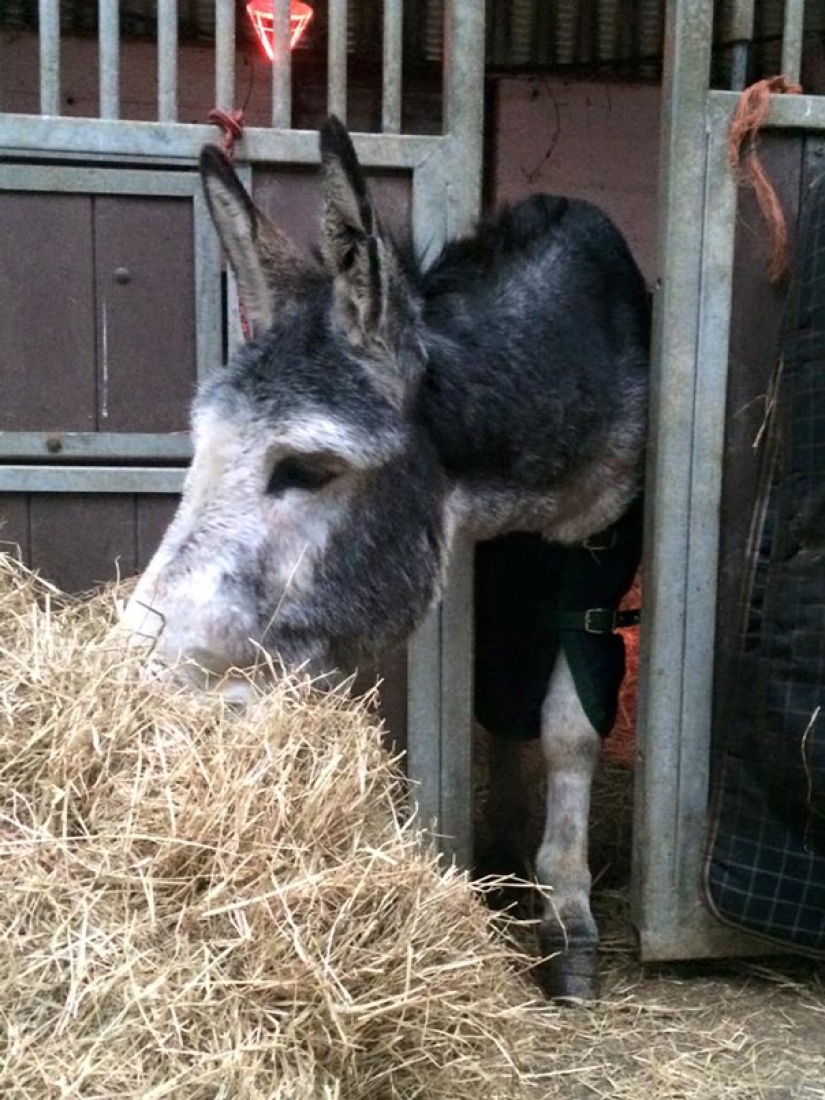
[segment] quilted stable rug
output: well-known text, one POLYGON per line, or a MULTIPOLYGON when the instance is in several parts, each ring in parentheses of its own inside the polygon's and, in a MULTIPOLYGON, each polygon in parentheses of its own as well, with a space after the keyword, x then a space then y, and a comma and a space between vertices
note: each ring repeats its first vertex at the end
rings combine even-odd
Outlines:
POLYGON ((782 945, 825 956, 825 541, 825 175, 810 188, 801 221, 797 269, 789 294, 762 478, 754 518, 748 564, 750 572, 739 650, 730 688, 731 705, 727 723, 716 733, 723 741, 714 802, 714 820, 706 867, 706 898, 720 919, 782 945))

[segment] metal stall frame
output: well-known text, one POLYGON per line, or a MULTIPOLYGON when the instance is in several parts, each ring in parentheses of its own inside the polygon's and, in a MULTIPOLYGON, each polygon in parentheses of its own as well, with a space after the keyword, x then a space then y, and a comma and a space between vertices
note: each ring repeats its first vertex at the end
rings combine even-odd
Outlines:
MULTIPOLYGON (((722 925, 701 903, 701 884, 710 784, 711 736, 720 508, 738 182, 729 164, 728 134, 739 96, 734 92, 709 90, 713 16, 713 0, 670 0, 667 17, 661 172, 658 276, 655 289, 653 368, 647 484, 646 550, 633 856, 633 911, 644 961, 775 953, 767 943, 722 925)), ((825 132, 825 97, 773 95, 766 127, 825 132)), ((798 80, 802 35, 802 4, 788 3, 783 54, 784 76, 798 80)))
MULTIPOLYGON (((217 239, 201 208, 195 168, 202 144, 217 140, 214 126, 178 123, 176 2, 163 0, 158 5, 158 122, 125 121, 119 118, 119 33, 117 0, 100 0, 100 118, 60 118, 60 37, 58 0, 40 0, 41 115, 0 114, 0 187, 191 195, 195 206, 199 306, 208 301, 218 317, 215 295, 220 273, 217 239)), ((357 133, 352 136, 363 167, 407 170, 412 176, 412 218, 414 242, 421 257, 432 257, 449 237, 469 231, 479 211, 481 186, 485 0, 445 0, 444 131, 437 135, 402 135, 400 113, 402 0, 385 0, 383 134, 357 133)), ((468 867, 472 857, 472 558, 469 544, 456 548, 445 599, 419 629, 409 648, 408 772, 416 786, 421 821, 435 824, 441 852, 468 867)), ((174 493, 180 490, 190 444, 180 436, 71 433, 61 434, 59 455, 49 433, 0 433, 0 490, 5 492, 134 493, 174 493)), ((312 166, 319 162, 317 133, 291 129, 288 0, 273 0, 275 39, 272 91, 272 128, 246 128, 237 156, 249 170, 256 165, 312 166)), ((235 9, 233 0, 216 0, 216 106, 233 108, 235 80, 235 9)), ((346 117, 346 0, 330 0, 328 106, 342 117, 346 117)), ((198 367, 213 365, 214 332, 198 348, 198 367)))

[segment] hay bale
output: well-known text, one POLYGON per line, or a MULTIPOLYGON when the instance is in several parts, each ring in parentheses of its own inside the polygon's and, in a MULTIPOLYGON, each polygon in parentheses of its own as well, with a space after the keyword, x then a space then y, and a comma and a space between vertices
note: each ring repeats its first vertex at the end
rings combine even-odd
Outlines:
POLYGON ((0 1013, 7 1039, 0 1077, 2 1097, 233 1100, 512 1097, 524 1095, 531 1052, 547 1044, 551 1015, 530 1003, 532 992, 518 972, 525 964, 508 948, 464 876, 441 871, 408 817, 401 777, 366 706, 287 681, 238 715, 216 698, 164 695, 138 677, 134 662, 105 641, 115 613, 111 594, 69 601, 5 556, 0 558, 0 911, 0 1013))

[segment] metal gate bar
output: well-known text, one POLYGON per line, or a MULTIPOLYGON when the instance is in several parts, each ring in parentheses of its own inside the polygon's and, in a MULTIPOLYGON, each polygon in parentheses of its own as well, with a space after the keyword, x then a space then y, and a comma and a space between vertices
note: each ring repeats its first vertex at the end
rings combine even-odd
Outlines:
POLYGON ((329 0, 328 21, 328 96, 327 107, 329 113, 337 115, 342 121, 346 122, 347 101, 346 89, 347 69, 347 0, 329 0))
POLYGON ((706 151, 704 110, 710 71, 712 32, 712 4, 675 0, 668 5, 663 96, 663 116, 659 190, 660 215, 652 365, 645 528, 645 612, 640 651, 639 741, 634 812, 634 919, 640 935, 643 957, 657 957, 657 941, 663 926, 670 927, 672 907, 678 900, 671 859, 660 859, 662 845, 679 843, 679 804, 674 802, 672 786, 679 783, 681 704, 685 655, 685 620, 693 400, 698 338, 696 308, 700 290, 701 240, 695 229, 702 224, 706 151), (658 797, 664 786, 669 796, 658 797))
POLYGON ((119 93, 120 71, 120 52, 119 9, 118 0, 99 0, 99 61, 100 83, 100 118, 115 120, 120 117, 120 97, 119 93))
POLYGON ((158 120, 165 122, 176 122, 178 117, 178 82, 177 61, 178 37, 177 0, 157 0, 158 104, 158 120))
MULTIPOLYGON (((447 590, 440 606, 430 615, 410 644, 408 750, 409 773, 419 782, 419 803, 424 822, 437 818, 443 852, 465 866, 471 866, 473 825, 472 736, 473 711, 472 664, 473 552, 470 542, 461 542, 454 547, 447 590)), ((468 231, 479 207, 481 186, 483 50, 475 47, 484 42, 484 5, 453 2, 447 4, 444 101, 445 143, 438 158, 433 158, 414 182, 414 224, 417 248, 422 254, 441 246, 445 237, 468 231), (446 225, 439 227, 432 205, 446 192, 446 225)))
POLYGON ((54 466, 0 464, 0 492, 43 493, 68 493, 181 494, 186 469, 131 466, 99 466, 87 467, 82 470, 83 480, 79 485, 78 468, 54 466))
POLYGON ((781 65, 783 74, 791 81, 798 82, 800 75, 804 25, 804 12, 805 0, 785 0, 785 6, 781 65))
POLYGON ((215 93, 216 107, 229 111, 234 107, 235 95, 235 39, 236 35, 235 16, 235 0, 216 0, 215 47, 215 93))
POLYGON ((402 122, 402 108, 401 89, 402 85, 403 13, 402 0, 384 0, 384 14, 382 52, 383 56, 382 111, 382 128, 385 133, 400 133, 402 122))
MULTIPOLYGON (((216 127, 209 125, 123 120, 119 121, 68 117, 59 118, 30 115, 0 114, 0 154, 70 156, 121 162, 151 160, 167 164, 181 163, 195 164, 203 144, 217 141, 216 127)), ((368 168, 417 169, 430 155, 442 153, 446 139, 436 135, 355 133, 353 141, 362 164, 368 168)), ((318 165, 318 136, 316 131, 294 130, 276 130, 260 127, 248 127, 244 132, 242 159, 249 163, 288 163, 300 165, 318 165)), ((465 181, 455 177, 451 189, 454 195, 460 194, 465 181)), ((476 180, 466 180, 469 193, 477 190, 476 180)))
POLYGON ((273 39, 272 76, 272 126, 276 128, 287 128, 291 125, 292 113, 291 81, 292 77, 290 39, 290 0, 273 0, 273 39))
POLYGON ((736 90, 742 90, 746 85, 750 43, 753 38, 755 0, 735 0, 728 35, 732 43, 731 82, 731 87, 736 90))
POLYGON ((59 0, 39 0, 38 12, 40 33, 39 40, 40 66, 40 110, 42 115, 53 116, 60 114, 60 23, 59 0))
MULTIPOLYGON (((114 456, 128 464, 188 463, 192 457, 190 432, 151 433, 66 432, 0 431, 0 461, 14 463, 48 462, 53 465, 82 467, 88 463, 111 462, 114 456)), ((80 486, 86 472, 83 467, 75 470, 80 486)), ((0 466, 0 475, 6 467, 0 466)))

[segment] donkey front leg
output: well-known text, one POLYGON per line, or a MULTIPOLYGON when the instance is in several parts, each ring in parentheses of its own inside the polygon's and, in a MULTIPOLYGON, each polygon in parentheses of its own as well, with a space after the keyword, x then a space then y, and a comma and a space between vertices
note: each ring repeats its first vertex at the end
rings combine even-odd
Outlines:
POLYGON ((540 936, 542 955, 552 957, 542 965, 541 978, 548 995, 557 1000, 575 1003, 598 997, 598 932, 590 907, 591 878, 588 862, 588 831, 591 785, 600 749, 600 737, 588 720, 578 697, 566 656, 561 651, 557 660, 542 711, 542 744, 546 766, 546 819, 544 835, 536 860, 538 884, 551 888, 545 894, 540 936))

